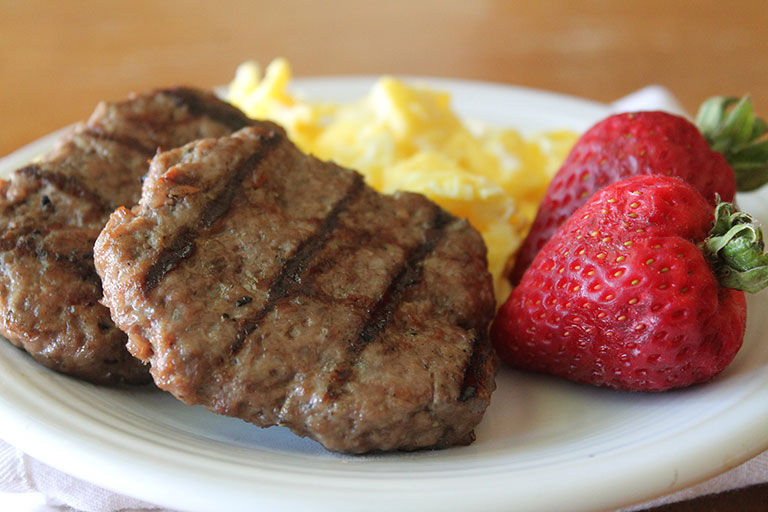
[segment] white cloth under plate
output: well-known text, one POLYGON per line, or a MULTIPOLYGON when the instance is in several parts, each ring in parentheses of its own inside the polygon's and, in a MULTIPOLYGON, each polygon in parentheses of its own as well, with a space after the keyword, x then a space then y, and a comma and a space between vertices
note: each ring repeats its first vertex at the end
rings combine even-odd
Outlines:
MULTIPOLYGON (((53 511, 59 512, 70 509, 85 512, 108 512, 132 510, 158 510, 157 506, 109 491, 61 472, 31 457, 5 442, 0 441, 0 491, 18 493, 39 493, 44 497, 46 505, 35 507, 34 512, 53 511)), ((1 505, 0 510, 6 510, 1 505)))
MULTIPOLYGON (((130 511, 134 512, 159 511, 160 507, 106 490, 63 473, 25 454, 14 447, 0 440, 0 510, 13 510, 17 512, 103 512, 130 511), (21 500, 13 500, 7 493, 36 493, 35 497, 40 499, 26 501, 20 506, 21 500), (5 506, 4 497, 13 507, 5 506)), ((652 506, 685 500, 704 495, 726 491, 768 481, 768 451, 735 468, 708 481, 652 501, 625 509, 621 512, 640 510, 652 506)), ((614 102, 611 106, 614 112, 645 110, 663 110, 682 115, 687 115, 676 98, 665 87, 652 85, 632 93, 614 102)))

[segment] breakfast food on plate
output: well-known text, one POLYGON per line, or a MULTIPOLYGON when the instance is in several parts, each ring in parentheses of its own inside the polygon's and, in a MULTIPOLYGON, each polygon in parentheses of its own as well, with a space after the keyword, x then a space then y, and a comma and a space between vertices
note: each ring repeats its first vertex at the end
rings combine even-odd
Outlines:
POLYGON ((510 286, 504 274, 509 258, 519 247, 549 182, 577 137, 572 131, 562 130, 524 135, 509 127, 500 128, 462 121, 452 108, 450 94, 425 85, 413 85, 391 77, 379 78, 364 97, 341 102, 323 102, 302 99, 299 92, 289 90, 291 76, 289 64, 283 59, 276 59, 267 68, 263 78, 258 66, 251 62, 240 65, 228 91, 228 99, 252 118, 273 120, 285 128, 290 139, 303 151, 358 171, 364 176, 367 184, 384 194, 402 190, 421 193, 458 217, 466 218, 482 235, 488 248, 489 269, 494 278, 497 299, 500 303, 508 296, 510 286))
POLYGON ((768 256, 764 255, 760 231, 746 213, 736 212, 730 203, 719 203, 715 209, 694 187, 677 178, 650 174, 619 181, 597 192, 557 230, 538 254, 495 318, 491 335, 500 357, 514 366, 561 376, 576 381, 634 391, 661 391, 710 380, 730 363, 741 346, 745 331, 746 305, 743 290, 756 291, 768 283, 768 256))
POLYGON ((768 147, 765 140, 766 124, 754 115, 752 105, 747 96, 741 99, 718 97, 704 103, 698 117, 698 127, 682 117, 664 112, 635 112, 612 115, 598 123, 582 135, 549 185, 529 233, 519 250, 510 277, 512 284, 517 283, 538 252, 559 226, 596 191, 609 184, 636 175, 659 174, 679 177, 690 183, 711 203, 715 204, 716 196, 731 202, 737 189, 752 190, 768 181, 768 147))
POLYGON ((158 90, 117 103, 101 103, 89 120, 71 129, 49 153, 0 182, 0 211, 5 224, 0 255, 0 332, 44 364, 59 371, 104 384, 153 382, 183 401, 263 426, 282 425, 335 451, 350 453, 444 447, 471 442, 495 387, 496 355, 517 367, 556 374, 572 380, 626 390, 663 391, 709 380, 729 364, 741 346, 747 320, 743 290, 755 291, 768 284, 768 268, 759 227, 729 203, 736 191, 756 188, 768 179, 765 123, 755 117, 748 99, 717 98, 704 105, 696 125, 662 111, 611 115, 582 136, 561 168, 558 164, 576 137, 564 131, 525 137, 509 129, 467 126, 451 109, 449 95, 384 76, 363 99, 349 103, 306 103, 288 92, 290 73, 286 61, 276 60, 262 79, 253 64, 242 65, 229 89, 230 98, 247 113, 205 92, 186 88, 158 90), (517 260, 511 295, 507 268, 543 196, 543 202, 517 260), (494 319, 495 299, 508 297, 494 319))
POLYGON ((112 216, 95 244, 95 264, 104 284, 104 300, 117 324, 129 335, 129 351, 150 364, 155 383, 188 404, 201 404, 218 413, 238 417, 262 426, 285 425, 300 435, 312 437, 331 450, 351 453, 447 446, 470 442, 492 394, 496 365, 487 331, 496 306, 482 238, 465 220, 454 217, 419 194, 382 195, 365 185, 360 174, 299 152, 277 125, 263 121, 227 137, 201 140, 157 155, 152 161, 139 204, 131 210, 121 207, 112 216))
POLYGON ((148 168, 148 161, 158 148, 172 148, 201 137, 226 135, 251 121, 234 107, 215 98, 212 94, 190 89, 177 88, 155 91, 115 103, 101 103, 87 122, 78 125, 66 133, 50 153, 13 173, 9 180, 0 182, 0 215, 2 226, 0 257, 0 332, 13 343, 27 351, 40 362, 56 370, 102 384, 143 383, 151 380, 146 367, 125 350, 126 336, 115 327, 106 308, 98 303, 102 297, 101 282, 93 266, 93 244, 112 211, 118 206, 135 204, 140 194, 141 180, 148 168))

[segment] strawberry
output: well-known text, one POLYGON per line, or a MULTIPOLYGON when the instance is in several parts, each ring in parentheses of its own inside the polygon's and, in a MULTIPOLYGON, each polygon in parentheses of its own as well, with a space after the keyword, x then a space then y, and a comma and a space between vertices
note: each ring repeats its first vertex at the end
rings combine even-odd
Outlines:
POLYGON ((500 358, 516 367, 553 374, 575 381, 627 390, 656 391, 686 386, 711 379, 730 363, 741 346, 745 330, 746 308, 743 290, 758 291, 768 280, 768 266, 759 229, 754 226, 750 217, 722 201, 715 209, 695 188, 680 179, 658 175, 644 175, 617 182, 599 191, 564 223, 544 246, 499 311, 490 332, 500 358))
POLYGON ((754 116, 752 104, 748 97, 740 99, 717 97, 704 103, 697 118, 698 127, 681 117, 659 111, 627 113, 610 116, 589 129, 577 142, 549 186, 530 231, 517 254, 515 264, 510 274, 511 284, 516 284, 538 251, 561 224, 596 191, 611 183, 636 175, 659 174, 676 176, 690 183, 714 205, 716 193, 725 201, 732 201, 736 190, 753 190, 768 181, 768 142, 765 138, 766 124, 754 116))

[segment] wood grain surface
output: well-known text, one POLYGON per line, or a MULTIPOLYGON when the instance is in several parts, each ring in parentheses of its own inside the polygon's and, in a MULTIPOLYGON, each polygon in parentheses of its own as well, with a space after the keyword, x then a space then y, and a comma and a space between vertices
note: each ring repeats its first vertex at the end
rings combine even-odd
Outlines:
MULTIPOLYGON (((297 76, 348 74, 414 74, 486 80, 539 88, 608 102, 650 83, 668 86, 691 113, 708 95, 751 93, 759 110, 768 114, 768 2, 758 0, 724 2, 720 0, 568 1, 517 0, 513 1, 470 0, 326 1, 80 1, 0 0, 0 156, 58 128, 87 117, 99 99, 119 99, 132 91, 178 84, 205 86, 228 83, 239 63, 252 58, 265 64, 278 55, 289 59, 297 76)), ((768 488, 762 487, 694 503, 696 510, 767 510, 768 488)), ((683 507, 653 510, 690 510, 683 507)))
POLYGON ((0 6, 0 156, 57 128, 87 116, 99 99, 117 99, 132 91, 172 84, 207 86, 229 82, 238 63, 251 58, 264 63, 279 55, 289 58, 297 76, 337 74, 419 74, 487 80, 541 88, 607 102, 652 82, 669 86, 691 112, 709 95, 751 93, 759 107, 768 112, 768 67, 762 61, 768 49, 768 7, 764 1, 671 1, 667 0, 570 2, 524 1, 304 1, 141 1, 126 2, 6 0, 0 6))

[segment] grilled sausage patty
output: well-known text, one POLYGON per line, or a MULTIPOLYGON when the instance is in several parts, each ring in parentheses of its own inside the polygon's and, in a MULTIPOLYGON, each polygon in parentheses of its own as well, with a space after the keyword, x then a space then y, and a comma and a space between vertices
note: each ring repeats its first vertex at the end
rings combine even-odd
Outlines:
POLYGON ((95 245, 95 265, 104 283, 104 298, 117 325, 129 334, 129 351, 150 363, 155 383, 188 404, 202 404, 218 413, 238 417, 261 426, 285 425, 300 435, 314 438, 330 450, 355 453, 446 446, 470 442, 494 390, 495 361, 486 333, 495 308, 482 237, 464 220, 458 220, 419 194, 381 195, 364 184, 359 174, 301 153, 275 124, 261 123, 224 138, 203 140, 155 156, 139 203, 132 211, 122 207, 113 214, 95 245))
POLYGON ((93 244, 112 211, 120 205, 135 205, 141 193, 141 180, 147 171, 149 160, 158 148, 172 148, 202 137, 223 136, 252 122, 238 110, 205 92, 177 87, 136 96, 121 102, 100 104, 87 122, 77 125, 62 137, 54 149, 38 161, 15 171, 8 181, 0 182, 0 333, 44 364, 56 370, 102 384, 141 383, 151 381, 147 367, 127 353, 125 335, 115 327, 106 308, 98 303, 102 296, 101 283, 93 265, 93 244))

